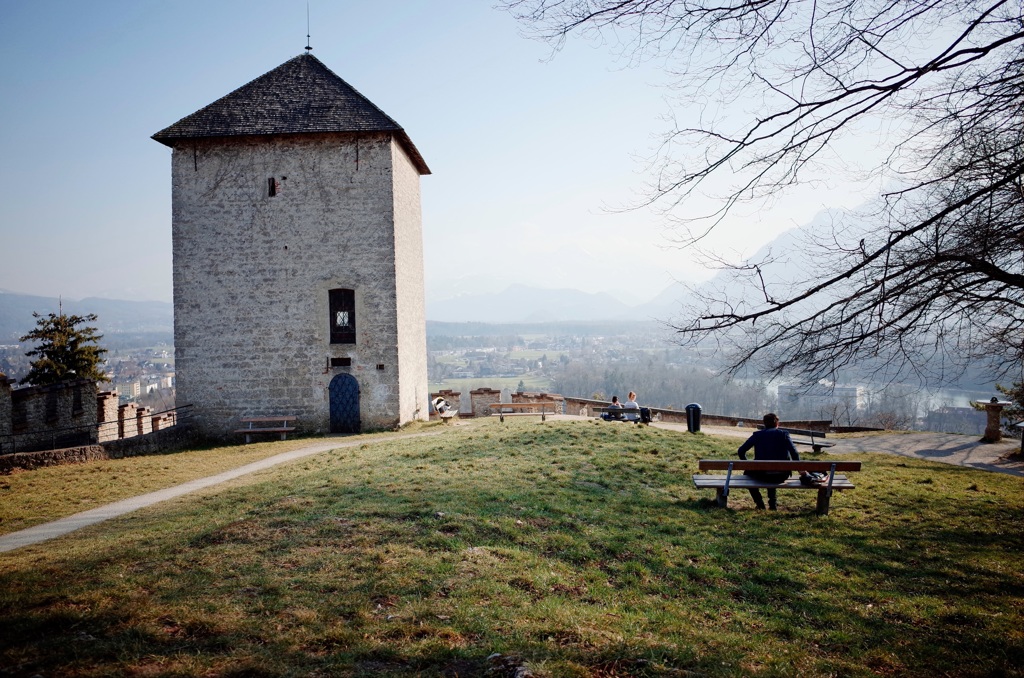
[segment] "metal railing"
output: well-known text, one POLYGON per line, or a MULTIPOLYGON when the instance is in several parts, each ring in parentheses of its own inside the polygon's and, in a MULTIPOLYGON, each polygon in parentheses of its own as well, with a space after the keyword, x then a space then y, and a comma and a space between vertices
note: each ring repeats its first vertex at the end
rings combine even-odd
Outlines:
MULTIPOLYGON (((159 417, 164 420, 173 419, 174 423, 146 433, 121 437, 119 431, 120 421, 76 425, 72 427, 39 429, 15 432, 10 434, 0 434, 0 455, 6 455, 22 452, 35 452, 62 449, 153 435, 176 428, 192 418, 192 405, 188 404, 166 410, 145 415, 151 422, 153 417, 159 417), (108 435, 112 430, 114 435, 108 435)), ((136 418, 125 420, 125 424, 135 424, 136 418)))

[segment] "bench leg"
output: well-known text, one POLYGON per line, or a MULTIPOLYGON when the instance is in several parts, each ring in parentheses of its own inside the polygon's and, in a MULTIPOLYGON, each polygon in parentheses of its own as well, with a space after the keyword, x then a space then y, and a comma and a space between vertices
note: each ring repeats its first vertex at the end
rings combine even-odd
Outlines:
POLYGON ((248 444, 251 442, 251 438, 250 434, 246 433, 245 436, 245 443, 248 444))
POLYGON ((716 502, 719 507, 723 508, 727 508, 728 500, 728 495, 725 493, 723 488, 716 488, 716 502))
POLYGON ((828 515, 830 504, 831 490, 827 488, 818 489, 816 513, 819 515, 828 515))
POLYGON ((499 418, 501 423, 505 422, 504 421, 504 417, 503 413, 499 413, 499 418))
POLYGON ((542 421, 546 421, 546 415, 544 411, 541 412, 542 420, 542 421))

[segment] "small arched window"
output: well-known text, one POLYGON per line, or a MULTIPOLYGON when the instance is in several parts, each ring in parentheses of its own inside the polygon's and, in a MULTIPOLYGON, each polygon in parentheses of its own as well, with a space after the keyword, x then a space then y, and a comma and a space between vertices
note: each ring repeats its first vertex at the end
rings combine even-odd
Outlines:
POLYGON ((331 289, 329 293, 329 310, 330 344, 352 344, 356 343, 355 305, 354 300, 354 290, 348 289, 331 289))

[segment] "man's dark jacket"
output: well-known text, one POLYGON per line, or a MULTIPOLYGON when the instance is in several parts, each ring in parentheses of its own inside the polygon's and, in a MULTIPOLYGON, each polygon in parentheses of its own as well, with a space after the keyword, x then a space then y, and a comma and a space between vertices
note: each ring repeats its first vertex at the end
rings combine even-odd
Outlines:
MULTIPOLYGON (((745 461, 747 451, 753 446, 755 460, 799 460, 799 455, 790 437, 789 432, 778 428, 768 428, 754 432, 738 449, 738 456, 745 461)), ((745 471, 744 474, 761 478, 770 482, 780 482, 790 476, 790 472, 767 472, 745 471)))

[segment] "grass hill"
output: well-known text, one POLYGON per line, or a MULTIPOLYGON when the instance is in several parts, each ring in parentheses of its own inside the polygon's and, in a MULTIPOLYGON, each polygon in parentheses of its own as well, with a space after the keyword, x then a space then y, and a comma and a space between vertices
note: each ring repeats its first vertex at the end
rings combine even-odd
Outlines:
MULTIPOLYGON (((734 510, 720 510, 689 481, 699 458, 731 456, 737 441, 592 421, 499 423, 487 418, 444 428, 433 423, 410 429, 421 437, 366 436, 340 439, 337 449, 243 478, 33 547, 0 554, 0 663, 10 675, 423 676, 1019 676, 1024 655, 1024 580, 1020 566, 1024 501, 1020 478, 885 455, 864 455, 857 489, 834 497, 829 517, 815 517, 813 493, 782 493, 780 512, 756 512, 747 497, 733 496, 734 510)), ((304 444, 302 440, 47 468, 0 478, 0 532, 190 479, 304 444)))

